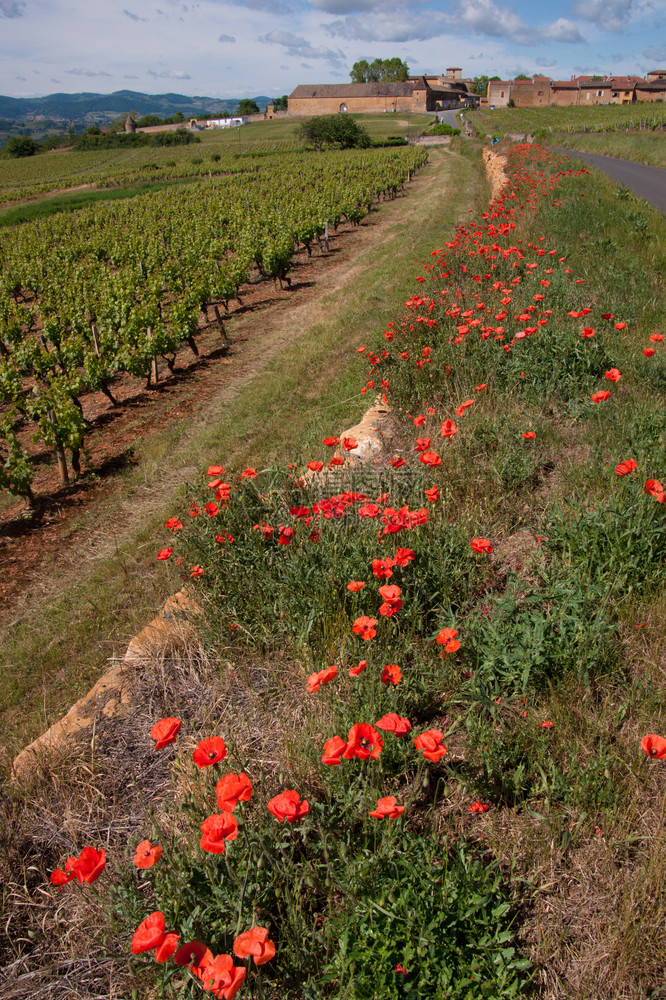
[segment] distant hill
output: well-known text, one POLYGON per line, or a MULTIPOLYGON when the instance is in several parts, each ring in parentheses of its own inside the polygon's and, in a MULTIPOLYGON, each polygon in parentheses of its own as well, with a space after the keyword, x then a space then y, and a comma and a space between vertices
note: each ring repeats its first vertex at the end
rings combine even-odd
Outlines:
MULTIPOLYGON (((191 97, 173 93, 154 95, 148 95, 128 90, 123 90, 109 94, 87 93, 57 93, 37 98, 16 98, 0 96, 0 118, 10 121, 31 122, 45 118, 53 121, 74 122, 103 122, 112 120, 132 110, 140 116, 152 113, 166 118, 179 111, 187 117, 196 115, 227 112, 235 112, 239 100, 235 98, 221 99, 202 96, 191 97)), ((268 96, 258 96, 254 98, 261 109, 269 102, 268 96)))

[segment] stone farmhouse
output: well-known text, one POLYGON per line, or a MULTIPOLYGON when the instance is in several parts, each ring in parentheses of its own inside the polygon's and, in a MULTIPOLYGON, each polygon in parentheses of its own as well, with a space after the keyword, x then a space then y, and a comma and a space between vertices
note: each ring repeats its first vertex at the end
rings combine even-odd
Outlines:
POLYGON ((486 97, 481 99, 481 107, 507 107, 511 101, 514 107, 568 106, 586 106, 606 104, 630 104, 638 102, 666 101, 666 70, 654 70, 647 74, 646 79, 635 76, 613 76, 601 77, 587 76, 573 77, 567 81, 554 81, 544 75, 525 80, 489 81, 486 97))
POLYGON ((310 116, 348 112, 352 113, 371 112, 432 112, 446 107, 470 105, 478 102, 478 96, 470 93, 468 87, 472 80, 462 78, 461 68, 448 68, 444 75, 410 77, 404 82, 383 82, 297 86, 288 99, 288 115, 293 116, 310 116))

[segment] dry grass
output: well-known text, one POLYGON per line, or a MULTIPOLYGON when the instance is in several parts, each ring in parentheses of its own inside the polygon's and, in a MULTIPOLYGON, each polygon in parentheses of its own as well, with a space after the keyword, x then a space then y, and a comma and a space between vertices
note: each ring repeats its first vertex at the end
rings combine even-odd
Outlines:
POLYGON ((4 888, 4 932, 0 938, 0 997, 4 1000, 20 1000, 28 996, 41 1000, 93 1000, 128 996, 136 981, 127 961, 128 942, 115 937, 102 881, 90 886, 74 884, 59 891, 49 885, 49 872, 88 843, 107 850, 108 863, 132 872, 130 846, 143 837, 151 823, 166 829, 172 818, 174 804, 191 789, 192 773, 186 764, 197 741, 212 730, 223 733, 239 759, 251 759, 267 776, 288 770, 300 727, 312 714, 303 697, 303 667, 287 659, 269 661, 258 658, 218 661, 208 658, 199 645, 194 645, 174 656, 158 655, 146 661, 137 677, 131 714, 118 720, 100 717, 94 728, 80 732, 71 742, 40 757, 31 773, 14 782, 1 802, 0 874, 4 888), (177 712, 189 734, 177 746, 156 754, 148 734, 156 719, 177 712))

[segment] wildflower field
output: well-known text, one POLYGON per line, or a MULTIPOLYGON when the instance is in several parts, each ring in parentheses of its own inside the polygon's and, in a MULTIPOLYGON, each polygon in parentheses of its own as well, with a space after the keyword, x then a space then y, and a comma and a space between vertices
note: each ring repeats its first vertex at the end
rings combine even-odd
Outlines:
MULTIPOLYGON (((666 699, 666 623, 664 253, 664 218, 571 160, 536 145, 509 149, 506 184, 490 206, 480 205, 432 248, 401 311, 356 348, 364 367, 360 395, 392 407, 381 458, 369 465, 354 460, 361 443, 332 425, 317 447, 284 465, 230 467, 222 448, 167 521, 154 552, 172 588, 187 587, 202 647, 153 665, 151 695, 125 739, 135 756, 126 776, 138 789, 134 814, 103 840, 96 835, 104 805, 92 807, 84 840, 61 835, 62 851, 43 858, 33 891, 50 902, 45 921, 55 934, 98 935, 91 948, 113 960, 82 996, 286 998, 500 1000, 513 997, 658 999, 666 986, 666 699)), ((94 748, 73 782, 94 781, 94 748)))

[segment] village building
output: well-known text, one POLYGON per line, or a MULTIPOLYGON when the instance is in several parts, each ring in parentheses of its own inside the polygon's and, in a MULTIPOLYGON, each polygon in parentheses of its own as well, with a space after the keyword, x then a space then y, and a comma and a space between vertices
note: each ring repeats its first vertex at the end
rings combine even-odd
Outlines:
POLYGON ((288 115, 293 116, 310 116, 340 113, 397 112, 433 112, 444 107, 457 107, 475 103, 479 99, 468 91, 470 80, 462 79, 462 69, 453 66, 442 75, 409 77, 406 81, 339 84, 309 85, 305 84, 297 86, 288 99, 288 115))
POLYGON ((553 81, 546 77, 536 77, 526 80, 489 81, 486 97, 481 100, 481 107, 591 106, 605 104, 630 104, 643 101, 658 101, 666 99, 666 70, 654 70, 647 74, 647 79, 635 76, 581 76, 562 81, 553 81))

